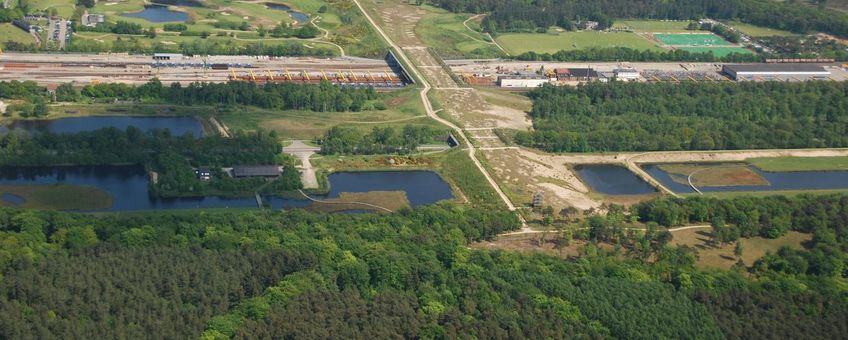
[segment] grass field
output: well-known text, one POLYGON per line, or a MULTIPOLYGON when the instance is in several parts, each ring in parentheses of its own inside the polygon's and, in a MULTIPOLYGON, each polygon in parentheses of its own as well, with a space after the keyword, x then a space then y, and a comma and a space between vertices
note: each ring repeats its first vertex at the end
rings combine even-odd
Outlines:
POLYGON ((399 128, 406 125, 425 125, 439 128, 443 127, 435 121, 426 117, 414 88, 390 93, 385 101, 389 109, 355 112, 318 112, 291 110, 282 111, 266 110, 255 108, 247 109, 228 109, 217 112, 216 116, 233 131, 240 130, 251 131, 261 128, 267 130, 277 131, 284 139, 311 139, 322 136, 326 131, 335 126, 341 125, 358 128, 369 131, 375 127, 395 126, 399 128))
POLYGON ((10 194, 24 199, 25 201, 21 204, 13 204, 4 200, 0 200, 0 206, 49 210, 88 210, 105 209, 112 206, 112 198, 110 194, 94 187, 60 184, 55 185, 0 185, 0 194, 10 194))
POLYGON ((841 170, 848 170, 848 157, 777 157, 775 158, 751 158, 746 160, 751 164, 764 171, 775 172, 800 171, 818 171, 841 170))
MULTIPOLYGON (((698 249, 698 258, 696 265, 701 268, 718 268, 727 269, 732 267, 737 261, 734 252, 736 242, 720 246, 715 246, 708 243, 711 231, 708 227, 701 229, 691 229, 674 232, 672 244, 679 245, 685 245, 698 249)), ((742 243, 742 259, 746 266, 750 266, 758 259, 764 256, 767 251, 773 253, 785 245, 794 249, 801 249, 804 242, 811 239, 813 235, 791 231, 778 239, 769 239, 758 237, 738 240, 742 243)))
POLYGON ((28 33, 24 31, 10 23, 2 23, 0 26, 0 41, 4 42, 11 41, 29 44, 35 42, 34 38, 28 33))
POLYGON ((690 21, 671 21, 649 20, 623 20, 614 22, 613 28, 617 28, 621 29, 625 28, 633 30, 635 32, 667 32, 671 33, 680 32, 689 32, 686 28, 690 21))
POLYGON ((49 13, 51 9, 56 9, 56 13, 60 16, 66 18, 70 18, 73 14, 75 7, 76 1, 72 0, 30 0, 29 3, 30 11, 36 10, 40 11, 44 11, 49 13))
POLYGON ((539 53, 554 53, 560 50, 577 50, 595 47, 626 47, 641 50, 654 50, 661 51, 665 49, 634 33, 628 32, 609 32, 581 31, 576 32, 530 33, 512 33, 499 35, 496 40, 512 54, 520 54, 531 51, 539 53))
MULTIPOLYGON (((478 31, 471 30, 462 23, 473 16, 469 14, 457 14, 429 6, 422 6, 427 12, 415 27, 416 34, 429 46, 434 48, 441 55, 446 58, 457 57, 480 58, 490 58, 504 55, 494 44, 490 43, 489 37, 478 31)), ((468 24, 471 28, 480 27, 475 20, 470 20, 468 24)))
POLYGON ((679 49, 694 53, 700 53, 711 52, 717 57, 722 57, 728 55, 732 53, 747 54, 752 54, 753 52, 747 49, 740 47, 683 47, 679 49))
POLYGON ((736 21, 732 21, 727 23, 729 25, 748 35, 753 37, 774 36, 794 36, 798 34, 792 32, 775 29, 747 24, 736 21))
POLYGON ((654 37, 665 45, 674 46, 680 45, 691 46, 720 46, 731 45, 731 43, 714 34, 708 33, 698 33, 694 34, 654 34, 654 37))
POLYGON ((706 186, 728 186, 751 185, 767 185, 768 181, 744 164, 725 164, 718 163, 714 164, 663 164, 658 167, 672 175, 672 179, 676 182, 683 184, 689 184, 688 179, 690 175, 694 185, 699 187, 706 186))
POLYGON ((364 210, 378 212, 385 212, 385 210, 375 208, 362 204, 355 203, 365 203, 385 208, 392 211, 396 211, 405 208, 409 208, 410 204, 405 192, 401 191, 372 191, 370 192, 357 192, 359 193, 345 192, 339 193, 339 197, 330 199, 322 200, 324 202, 314 202, 306 207, 307 210, 325 212, 335 212, 351 210, 364 210))

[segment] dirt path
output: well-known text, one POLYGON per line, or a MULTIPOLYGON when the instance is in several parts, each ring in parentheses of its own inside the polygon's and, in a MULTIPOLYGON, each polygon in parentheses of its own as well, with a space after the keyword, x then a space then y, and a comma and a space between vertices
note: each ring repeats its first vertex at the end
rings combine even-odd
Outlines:
MULTIPOLYGON (((478 39, 466 34, 470 38, 474 40, 493 45, 499 48, 503 52, 504 52, 506 56, 511 56, 510 53, 505 50, 494 38, 490 33, 484 32, 485 36, 486 34, 491 41, 485 41, 478 39)), ((467 30, 477 33, 466 24, 470 21, 485 15, 486 14, 477 14, 465 20, 463 24, 467 30)))
POLYGON ((210 116, 209 119, 210 123, 217 129, 221 136, 228 138, 232 137, 231 136, 228 129, 213 116, 210 116))
POLYGON ((310 162, 310 157, 314 154, 321 150, 320 148, 307 145, 302 140, 295 140, 288 146, 282 148, 283 152, 290 154, 300 159, 301 164, 298 168, 301 174, 301 181, 305 189, 314 189, 319 188, 319 185, 315 171, 310 162))

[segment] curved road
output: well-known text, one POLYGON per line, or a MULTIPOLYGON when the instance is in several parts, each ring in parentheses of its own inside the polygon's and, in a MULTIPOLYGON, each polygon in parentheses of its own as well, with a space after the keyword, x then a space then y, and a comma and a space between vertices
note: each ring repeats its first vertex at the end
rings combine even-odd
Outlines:
MULTIPOLYGON (((467 137, 461 128, 442 118, 437 115, 427 95, 432 87, 418 70, 418 65, 413 64, 401 48, 389 37, 364 8, 358 0, 353 0, 368 21, 390 46, 395 52, 406 64, 410 66, 410 69, 420 81, 423 87, 420 92, 420 96, 425 108, 426 113, 429 117, 450 128, 463 140, 468 147, 468 152, 469 156, 475 165, 484 176, 491 186, 497 193, 510 211, 515 211, 516 208, 476 157, 476 149, 467 137)), ((522 223, 526 225, 520 215, 522 223)))

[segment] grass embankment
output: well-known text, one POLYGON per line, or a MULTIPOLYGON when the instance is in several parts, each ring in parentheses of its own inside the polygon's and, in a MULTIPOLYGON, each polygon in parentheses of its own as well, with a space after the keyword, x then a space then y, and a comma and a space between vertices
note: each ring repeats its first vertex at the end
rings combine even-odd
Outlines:
POLYGON ((0 206, 49 210, 89 210, 106 209, 112 207, 112 196, 108 193, 94 187, 62 184, 56 184, 54 185, 0 185, 0 194, 10 194, 19 197, 26 201, 20 204, 14 204, 0 199, 0 206))
POLYGON ((747 49, 740 47, 683 47, 678 49, 687 51, 693 53, 701 53, 712 52, 714 56, 719 57, 723 57, 728 55, 732 53, 745 54, 753 54, 753 52, 747 49))
POLYGON ((749 158, 746 161, 764 171, 773 172, 811 171, 825 171, 848 170, 848 157, 784 157, 762 158, 749 158))
POLYGON ((0 25, 0 38, 3 42, 10 41, 26 44, 31 44, 35 42, 34 38, 28 33, 10 23, 4 23, 0 25))
POLYGON ((590 48, 617 47, 626 47, 641 50, 665 51, 665 49, 646 39, 634 33, 628 32, 599 32, 595 31, 561 32, 553 31, 549 33, 511 33, 499 35, 496 39, 500 44, 512 54, 516 55, 531 51, 539 53, 554 53, 561 50, 580 50, 590 48))
MULTIPOLYGON (((822 195, 840 193, 847 193, 848 189, 827 189, 825 190, 784 190, 762 191, 729 192, 704 192, 702 197, 710 197, 722 199, 728 199, 743 196, 761 197, 768 196, 793 196, 805 194, 806 195, 822 195)), ((702 196, 701 194, 695 193, 683 193, 682 196, 702 196)))
POLYGON ((344 192, 340 193, 338 198, 320 199, 323 202, 314 202, 304 209, 319 212, 338 212, 356 210, 362 210, 378 212, 385 212, 387 211, 359 203, 365 203, 385 208, 393 212, 405 208, 411 207, 405 191, 372 191, 370 192, 344 192))
POLYGON ((480 32, 479 25, 479 19, 471 20, 467 22, 468 27, 463 23, 474 16, 470 14, 458 14, 449 12, 445 10, 426 5, 419 7, 427 11, 425 15, 418 23, 415 28, 415 32, 427 45, 432 47, 444 58, 466 57, 471 58, 491 58, 503 56, 502 52, 491 42, 488 36, 480 32))
MULTIPOLYGON (((691 229, 674 232, 672 244, 693 247, 699 250, 696 265, 701 268, 716 268, 727 269, 732 267, 739 260, 734 254, 736 242, 729 243, 724 245, 710 245, 710 228, 691 229)), ((782 247, 786 246, 796 249, 801 249, 804 242, 811 240, 813 235, 791 231, 784 236, 774 239, 768 239, 760 237, 756 237, 738 240, 742 243, 743 252, 741 257, 746 266, 750 266, 768 252, 775 252, 782 247)))
POLYGON ((728 186, 751 185, 769 185, 768 181, 750 168, 745 164, 737 164, 719 163, 717 164, 664 164, 657 166, 662 170, 672 174, 672 178, 675 182, 688 185, 690 176, 691 175, 692 184, 696 186, 728 186))

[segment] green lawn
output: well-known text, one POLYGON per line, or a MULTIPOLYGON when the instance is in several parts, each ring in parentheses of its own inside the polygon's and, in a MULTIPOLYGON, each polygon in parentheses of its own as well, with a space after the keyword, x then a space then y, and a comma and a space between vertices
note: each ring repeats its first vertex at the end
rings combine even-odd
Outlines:
POLYGON ((731 43, 714 34, 708 33, 697 33, 693 34, 655 34, 654 37, 658 40, 666 45, 680 45, 703 46, 714 46, 731 45, 731 43))
POLYGON ((794 36, 798 34, 792 32, 775 29, 747 24, 736 21, 726 23, 729 25, 739 30, 744 33, 753 37, 774 36, 794 36))
POLYGON ((685 29, 690 22, 691 21, 671 21, 649 20, 623 20, 614 22, 613 28, 628 28, 636 32, 649 32, 653 33, 658 32, 690 32, 685 29))
POLYGON ((748 54, 752 54, 753 52, 747 49, 740 47, 683 47, 679 49, 694 53, 698 53, 711 52, 717 57, 722 57, 733 53, 748 54))
POLYGON ((43 10, 49 12, 49 10, 55 8, 59 16, 66 18, 70 18, 73 14, 75 6, 76 1, 72 0, 30 0, 29 2, 30 12, 37 10, 39 11, 43 10))
POLYGON ((0 25, 0 39, 2 42, 11 41, 23 43, 30 44, 35 42, 34 38, 28 33, 10 23, 4 23, 0 25))
MULTIPOLYGON (((415 28, 417 35, 422 38, 426 45, 434 48, 444 57, 488 58, 502 56, 503 54, 497 47, 490 43, 488 37, 480 32, 469 29, 462 23, 473 16, 469 14, 457 14, 429 6, 421 6, 429 12, 418 22, 415 28)), ((468 22, 470 27, 479 27, 473 20, 468 22)))
POLYGON ((560 50, 577 50, 595 47, 626 47, 641 50, 654 50, 661 51, 665 49, 634 33, 628 32, 609 32, 581 31, 579 32, 539 33, 512 33, 499 35, 496 40, 512 54, 516 55, 531 51, 539 53, 554 53, 560 50))
POLYGON ((818 171, 841 170, 848 170, 848 157, 777 157, 773 158, 752 158, 745 160, 763 171, 777 172, 798 171, 818 171))

